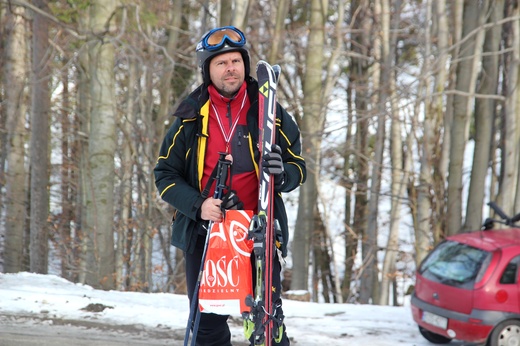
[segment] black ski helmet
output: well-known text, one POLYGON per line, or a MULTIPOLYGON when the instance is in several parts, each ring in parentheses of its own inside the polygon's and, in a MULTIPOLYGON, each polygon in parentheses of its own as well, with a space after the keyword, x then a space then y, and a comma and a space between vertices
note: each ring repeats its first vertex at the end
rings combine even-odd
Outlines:
POLYGON ((246 42, 245 36, 241 30, 233 26, 223 26, 225 27, 216 28, 209 31, 203 35, 196 48, 197 61, 203 78, 204 84, 210 85, 209 64, 212 58, 216 56, 224 53, 237 51, 241 53, 243 59, 246 77, 250 75, 250 59, 248 50, 245 48, 246 42), (214 39, 214 43, 210 42, 214 39))

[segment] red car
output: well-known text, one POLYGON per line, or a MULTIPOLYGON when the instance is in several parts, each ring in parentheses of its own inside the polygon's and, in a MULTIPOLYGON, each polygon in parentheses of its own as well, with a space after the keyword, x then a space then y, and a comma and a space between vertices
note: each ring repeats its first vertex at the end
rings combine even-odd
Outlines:
POLYGON ((413 319, 418 324, 420 333, 429 341, 436 344, 447 344, 453 339, 491 346, 505 346, 520 345, 520 228, 516 228, 515 223, 520 220, 520 213, 512 218, 507 217, 498 206, 492 202, 489 204, 503 220, 488 219, 483 226, 483 230, 451 236, 439 243, 420 265, 416 275, 416 284, 411 300, 413 319), (492 229, 495 221, 513 227, 505 229, 492 229))

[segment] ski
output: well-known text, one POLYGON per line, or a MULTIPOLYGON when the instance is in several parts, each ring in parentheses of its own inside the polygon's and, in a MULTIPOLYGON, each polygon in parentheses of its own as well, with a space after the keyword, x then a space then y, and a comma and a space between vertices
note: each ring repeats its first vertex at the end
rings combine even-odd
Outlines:
POLYGON ((276 115, 276 90, 280 69, 278 65, 272 66, 264 61, 259 61, 257 65, 257 76, 259 88, 259 147, 260 155, 259 166, 259 185, 258 214, 253 216, 249 230, 249 237, 254 240, 254 252, 256 275, 256 281, 253 293, 254 297, 250 296, 246 297, 246 303, 252 310, 245 314, 245 336, 253 335, 254 345, 270 346, 272 344, 274 324, 272 294, 272 268, 275 251, 275 233, 279 227, 273 215, 274 184, 272 175, 264 172, 262 162, 263 155, 268 154, 275 143, 276 115), (248 320, 252 322, 251 330, 247 330, 248 320))

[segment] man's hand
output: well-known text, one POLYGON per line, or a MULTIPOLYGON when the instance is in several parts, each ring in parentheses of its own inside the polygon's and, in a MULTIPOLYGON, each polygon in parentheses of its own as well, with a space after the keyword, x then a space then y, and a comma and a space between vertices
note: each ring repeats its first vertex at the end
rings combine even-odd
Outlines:
POLYGON ((280 146, 276 145, 273 145, 270 152, 263 156, 263 168, 267 173, 275 175, 279 175, 283 173, 284 169, 281 154, 282 154, 280 146))
POLYGON ((271 151, 263 156, 262 162, 264 171, 268 173, 273 175, 274 179, 274 187, 276 191, 280 190, 283 184, 285 179, 285 175, 282 157, 281 156, 282 154, 280 146, 276 145, 272 145, 271 151))
POLYGON ((222 200, 221 209, 224 210, 230 210, 232 209, 239 210, 243 209, 243 204, 241 200, 239 198, 234 190, 230 190, 223 196, 222 200))
POLYGON ((214 197, 209 197, 202 203, 201 208, 201 217, 203 220, 207 220, 215 222, 221 222, 223 218, 222 212, 220 206, 223 200, 212 198, 214 197))

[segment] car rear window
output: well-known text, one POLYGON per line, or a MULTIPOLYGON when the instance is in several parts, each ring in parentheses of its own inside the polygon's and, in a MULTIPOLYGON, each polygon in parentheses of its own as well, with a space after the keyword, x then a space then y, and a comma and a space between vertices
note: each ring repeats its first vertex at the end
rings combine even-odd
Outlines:
POLYGON ((520 256, 516 256, 508 263, 501 276, 500 280, 500 284, 515 284, 517 283, 518 273, 518 269, 520 261, 520 256))
POLYGON ((451 286, 462 288, 472 288, 478 276, 481 277, 478 273, 483 273, 489 263, 491 256, 489 252, 457 242, 447 240, 439 244, 428 256, 423 262, 419 270, 420 274, 427 279, 451 286))

